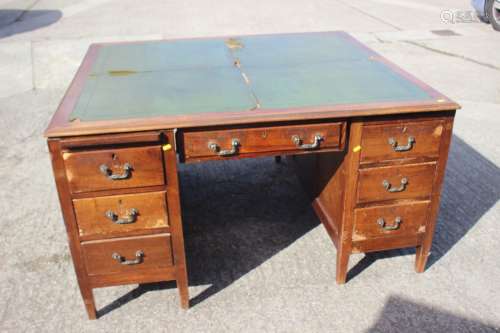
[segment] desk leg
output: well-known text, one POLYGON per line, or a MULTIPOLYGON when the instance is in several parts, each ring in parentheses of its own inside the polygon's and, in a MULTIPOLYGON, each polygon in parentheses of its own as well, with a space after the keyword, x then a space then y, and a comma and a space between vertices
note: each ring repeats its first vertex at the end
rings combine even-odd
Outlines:
POLYGON ((337 249, 336 282, 341 285, 346 282, 349 258, 352 251, 353 212, 355 208, 359 159, 359 149, 352 149, 360 145, 362 122, 356 121, 350 124, 349 138, 344 151, 340 152, 312 154, 294 156, 292 160, 299 177, 305 189, 313 200, 313 207, 318 217, 324 226, 337 249))
POLYGON ((89 319, 93 320, 97 318, 96 313, 95 301, 94 298, 92 288, 84 288, 80 286, 81 295, 82 295, 88 316, 89 319))
POLYGON ((352 239, 354 214, 353 214, 356 203, 356 198, 358 177, 358 173, 360 157, 360 150, 355 148, 361 146, 362 122, 356 121, 350 124, 348 144, 346 146, 346 154, 339 170, 344 177, 340 183, 344 188, 342 204, 342 215, 339 235, 337 243, 337 269, 336 280, 338 284, 346 283, 349 257, 352 252, 352 239))
POLYGON ((185 309, 189 309, 190 304, 189 303, 188 281, 186 269, 185 268, 183 269, 179 269, 178 272, 179 275, 177 281, 177 287, 179 291, 179 293, 181 308, 185 309))
POLYGON ((345 284, 347 279, 347 275, 348 265, 350 254, 346 247, 340 246, 337 250, 336 271, 336 283, 339 284, 345 284))
POLYGON ((83 299, 89 319, 96 319, 96 313, 95 302, 92 289, 88 281, 84 262, 81 254, 80 243, 78 239, 78 232, 76 229, 76 219, 74 215, 68 183, 65 171, 64 162, 62 158, 60 142, 55 139, 49 139, 48 145, 51 156, 52 165, 62 213, 69 242, 69 246, 78 283, 81 295, 83 299))
MULTIPOLYGON (((182 223, 179 184, 177 169, 177 161, 175 149, 165 151, 164 159, 167 181, 167 196, 170 226, 171 224, 173 251, 176 270, 176 281, 179 294, 181 307, 188 310, 189 306, 188 279, 187 271, 182 223)), ((166 132, 167 140, 170 143, 175 142, 173 132, 166 132)))
POLYGON ((417 273, 421 273, 425 271, 426 264, 429 256, 436 224, 440 201, 441 188, 444 180, 445 172, 452 136, 452 130, 455 112, 453 112, 445 119, 444 130, 442 134, 437 168, 431 200, 431 205, 430 212, 426 227, 425 237, 421 245, 416 248, 416 256, 415 269, 417 273))

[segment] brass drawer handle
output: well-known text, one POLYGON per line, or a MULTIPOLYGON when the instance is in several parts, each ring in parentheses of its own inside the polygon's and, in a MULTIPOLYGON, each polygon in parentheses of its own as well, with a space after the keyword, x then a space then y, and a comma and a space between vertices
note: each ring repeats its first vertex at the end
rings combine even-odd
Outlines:
POLYGON ((229 150, 221 150, 219 146, 215 143, 209 143, 208 146, 209 149, 220 156, 229 156, 234 155, 239 152, 238 151, 240 144, 239 140, 237 139, 232 139, 231 146, 233 147, 229 150))
POLYGON ((119 217, 118 214, 111 210, 106 211, 105 214, 106 217, 116 224, 128 224, 136 222, 138 214, 139 213, 137 209, 133 208, 123 217, 119 217))
POLYGON ((123 173, 121 174, 113 174, 112 171, 107 165, 103 164, 100 167, 100 169, 101 173, 111 180, 120 180, 129 178, 131 175, 132 167, 129 163, 125 163, 122 168, 123 168, 123 173))
POLYGON ((402 221, 401 217, 397 216, 394 221, 394 224, 389 226, 388 226, 383 218, 379 218, 377 221, 377 224, 382 228, 385 230, 392 231, 390 230, 395 230, 399 229, 400 225, 402 222, 402 221))
POLYGON ((408 151, 412 149, 413 145, 416 141, 414 137, 413 136, 409 136, 407 145, 402 146, 398 146, 398 144, 395 138, 389 138, 388 143, 392 146, 393 150, 397 152, 401 152, 408 151))
POLYGON ((144 257, 144 253, 142 250, 138 250, 137 252, 136 250, 135 256, 136 258, 132 260, 126 260, 126 258, 117 253, 116 252, 112 254, 112 259, 116 260, 117 261, 122 265, 134 265, 142 263, 143 257, 144 257))
POLYGON ((396 188, 392 187, 392 184, 387 180, 383 180, 382 185, 388 192, 393 193, 397 192, 401 192, 405 190, 408 183, 408 179, 405 177, 403 178, 402 178, 400 182, 400 186, 396 188))
POLYGON ((292 138, 293 143, 298 147, 298 148, 307 150, 310 149, 315 149, 320 147, 320 143, 324 140, 322 136, 318 134, 314 136, 314 142, 310 144, 305 144, 301 143, 304 141, 297 135, 293 135, 292 138))

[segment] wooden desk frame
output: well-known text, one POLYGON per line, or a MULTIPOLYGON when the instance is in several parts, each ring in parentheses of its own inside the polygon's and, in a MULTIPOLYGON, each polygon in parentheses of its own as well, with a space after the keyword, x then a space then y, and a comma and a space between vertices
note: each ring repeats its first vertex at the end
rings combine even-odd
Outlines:
MULTIPOLYGON (((400 75, 415 83, 432 96, 434 100, 426 101, 327 106, 279 110, 265 109, 209 114, 184 115, 113 121, 69 122, 68 118, 76 103, 86 78, 102 44, 94 44, 90 48, 46 132, 58 192, 77 278, 89 318, 96 319, 96 309, 92 289, 105 286, 175 280, 179 289, 182 308, 189 307, 188 285, 180 203, 180 195, 177 171, 177 156, 186 163, 221 159, 287 155, 296 166, 299 175, 310 195, 314 209, 337 248, 336 283, 346 283, 349 254, 407 247, 417 247, 415 267, 417 272, 423 272, 430 250, 438 212, 440 195, 452 133, 452 126, 455 112, 460 106, 443 95, 367 48, 373 57, 389 66, 400 75), (89 273, 89 266, 85 259, 83 246, 91 246, 82 237, 74 207, 74 200, 112 195, 147 193, 152 191, 165 191, 168 210, 168 226, 153 230, 145 230, 139 235, 150 237, 162 233, 171 235, 173 264, 169 266, 117 274, 97 275, 89 273), (90 150, 115 149, 147 146, 161 146, 165 181, 162 185, 142 186, 79 193, 71 190, 71 175, 65 162, 66 154, 90 150), (339 140, 328 148, 310 149, 283 148, 283 143, 276 147, 276 141, 267 142, 271 149, 224 157, 192 158, 186 155, 186 134, 198 130, 207 141, 214 139, 202 133, 242 133, 249 136, 250 131, 266 133, 274 131, 288 135, 297 124, 306 127, 320 124, 339 140), (361 161, 369 131, 376 127, 385 132, 416 135, 417 145, 434 140, 430 148, 419 146, 422 151, 432 151, 436 154, 423 153, 369 161, 361 161), (385 200, 374 197, 381 187, 368 187, 362 194, 371 199, 366 202, 360 201, 361 182, 370 182, 370 174, 381 174, 393 177, 392 173, 412 170, 416 178, 425 176, 416 172, 430 164, 433 171, 423 182, 410 180, 410 187, 415 189, 414 196, 385 200), (417 229, 405 229, 407 234, 393 237, 389 234, 391 221, 382 221, 381 230, 366 228, 366 234, 356 232, 356 218, 365 218, 378 209, 393 215, 402 211, 420 221, 417 229), (414 206, 427 207, 425 213, 415 215, 414 206), (365 236, 379 231, 378 237, 365 236), (429 130, 433 137, 427 138, 429 130)), ((146 243, 148 238, 123 233, 114 236, 126 237, 135 244, 146 243)), ((345 38, 365 48, 362 44, 345 33, 345 38)), ((264 133, 259 140, 266 140, 264 133)))

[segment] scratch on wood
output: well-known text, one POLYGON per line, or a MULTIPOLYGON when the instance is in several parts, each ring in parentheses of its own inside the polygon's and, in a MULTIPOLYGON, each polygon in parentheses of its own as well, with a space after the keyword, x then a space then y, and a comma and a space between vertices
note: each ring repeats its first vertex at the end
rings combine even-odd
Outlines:
POLYGON ((353 233, 352 240, 355 241, 362 241, 367 239, 367 237, 363 235, 356 233, 354 235, 353 233))
POLYGON ((441 125, 440 125, 436 127, 433 133, 434 138, 435 137, 437 137, 441 136, 443 130, 443 126, 441 125))

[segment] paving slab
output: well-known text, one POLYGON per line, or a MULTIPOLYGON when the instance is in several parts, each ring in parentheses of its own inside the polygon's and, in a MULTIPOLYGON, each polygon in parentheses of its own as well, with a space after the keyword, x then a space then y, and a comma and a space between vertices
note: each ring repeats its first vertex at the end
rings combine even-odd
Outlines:
POLYGON ((0 5, 0 39, 9 37, 13 35, 20 34, 32 31, 52 24, 60 19, 62 15, 60 10, 47 9, 41 10, 36 8, 38 1, 17 0, 12 2, 0 5))
MULTIPOLYGON (((157 0, 144 2, 140 7, 132 0, 122 0, 119 6, 108 0, 86 0, 79 4, 71 4, 56 8, 62 15, 61 19, 51 24, 32 31, 28 35, 24 33, 11 35, 7 40, 29 39, 33 40, 52 39, 69 39, 105 36, 116 36, 161 34, 166 37, 199 36, 284 32, 332 30, 375 31, 394 30, 375 19, 367 16, 342 3, 325 0, 318 0, 306 2, 295 0, 287 2, 286 6, 279 2, 256 2, 248 5, 229 0, 217 1, 188 1, 166 2, 157 0)), ((52 1, 41 1, 46 9, 52 1)))
MULTIPOLYGON (((499 72, 495 69, 457 55, 430 49, 425 46, 427 42, 417 41, 401 41, 385 43, 368 43, 372 48, 428 84, 455 100, 464 100, 496 103, 500 103, 500 77, 499 72)), ((444 37, 439 40, 439 48, 445 50, 448 44, 455 45, 461 40, 463 44, 468 41, 468 37, 444 37)))
POLYGON ((29 90, 33 88, 32 50, 30 41, 20 41, 7 44, 0 44, 0 98, 5 97, 29 90))
POLYGON ((15 22, 23 16, 29 8, 31 8, 36 2, 36 0, 2 0, 0 3, 0 29, 15 22))
MULTIPOLYGON (((25 23, 9 26, 11 34, 0 39, 0 155, 0 210, 4 216, 0 221, 0 331, 5 332, 100 332, 104 331, 249 332, 496 332, 500 331, 500 266, 498 262, 498 222, 500 218, 500 152, 497 142, 500 106, 498 59, 494 57, 499 36, 485 23, 443 24, 439 14, 445 9, 470 10, 469 0, 368 0, 362 3, 339 1, 289 1, 286 6, 278 1, 243 3, 231 1, 149 1, 139 6, 133 1, 86 0, 82 1, 40 0, 33 5, 28 1, 15 2, 20 9, 33 6, 32 10, 61 12, 62 17, 46 26, 35 12, 25 16, 25 23), (165 283, 96 289, 95 293, 101 319, 88 322, 76 282, 60 212, 46 145, 42 133, 90 43, 101 41, 154 39, 168 37, 327 30, 349 30, 383 55, 464 106, 457 114, 435 238, 427 272, 420 274, 413 273, 414 249, 351 256, 349 282, 344 286, 335 285, 335 249, 309 204, 291 167, 284 161, 277 165, 272 158, 185 165, 180 168, 183 194, 183 209, 192 309, 181 311, 175 284, 165 283), (431 32, 436 29, 450 29, 461 36, 442 37, 431 32)), ((0 1, 0 11, 9 2, 0 1)))
MULTIPOLYGON (((440 52, 445 55, 452 56, 468 60, 470 62, 475 62, 480 65, 496 70, 500 77, 500 52, 499 54, 500 37, 499 33, 492 30, 479 36, 466 36, 458 38, 446 38, 444 44, 442 40, 436 40, 438 39, 422 41, 422 47, 426 47, 433 52, 440 52)), ((459 29, 457 33, 461 33, 459 29)))
POLYGON ((33 75, 34 85, 36 89, 63 89, 67 88, 75 74, 89 47, 92 43, 126 41, 153 40, 161 39, 163 35, 157 34, 151 35, 138 35, 116 36, 110 36, 90 38, 57 40, 41 40, 32 42, 33 62, 33 66, 34 70, 33 75))
POLYGON ((463 108, 459 111, 454 124, 454 132, 472 147, 478 151, 487 159, 497 166, 500 166, 500 145, 491 143, 498 142, 498 130, 500 127, 500 104, 461 100, 460 102, 463 108))
POLYGON ((447 15, 451 17, 452 22, 457 15, 457 11, 461 13, 466 12, 473 18, 470 20, 479 24, 478 20, 474 17, 469 1, 462 0, 455 2, 444 1, 436 2, 427 1, 423 2, 419 1, 403 0, 369 0, 361 2, 350 2, 343 0, 342 2, 347 4, 368 16, 376 18, 387 26, 399 30, 439 29, 443 29, 449 26, 450 19, 447 19, 447 15))
POLYGON ((94 322, 87 322, 72 269, 45 146, 41 133, 62 91, 29 92, 0 101, 4 111, 0 116, 10 141, 3 145, 5 159, 0 170, 9 192, 2 211, 14 237, 7 237, 4 227, 1 232, 4 260, 1 267, 0 285, 6 296, 3 307, 2 331, 116 331, 152 330, 189 332, 322 331, 405 331, 424 327, 463 331, 492 332, 499 328, 500 295, 497 283, 492 278, 500 274, 495 250, 497 246, 494 230, 499 216, 498 204, 499 190, 492 185, 498 180, 498 168, 457 135, 453 141, 435 244, 429 269, 422 275, 413 272, 414 250, 391 251, 366 257, 362 255, 353 256, 350 267, 356 273, 344 287, 334 284, 335 249, 313 212, 291 168, 287 163, 275 164, 272 158, 187 165, 182 165, 180 172, 184 196, 184 221, 193 307, 188 311, 179 310, 176 288, 170 283, 100 289, 95 292, 101 318, 94 322), (27 114, 34 116, 29 131, 25 131, 27 114), (479 264, 481 269, 474 274, 463 274, 479 264), (11 202, 17 202, 16 209, 8 209, 11 202), (14 114, 20 108, 26 112, 14 114))

